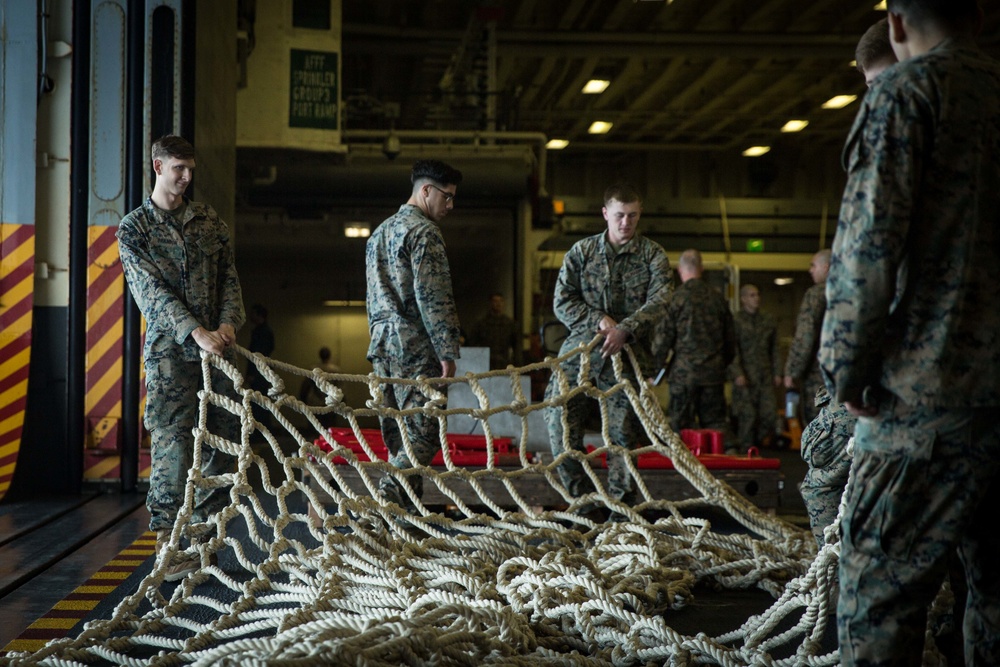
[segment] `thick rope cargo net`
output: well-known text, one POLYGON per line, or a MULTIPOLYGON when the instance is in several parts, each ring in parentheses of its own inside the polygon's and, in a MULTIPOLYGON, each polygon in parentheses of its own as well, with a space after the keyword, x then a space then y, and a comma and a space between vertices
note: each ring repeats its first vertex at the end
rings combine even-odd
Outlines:
MULTIPOLYGON (((624 379, 623 362, 639 368, 628 348, 613 360, 618 383, 606 393, 579 379, 589 374, 587 358, 596 341, 567 355, 527 366, 443 380, 332 374, 299 368, 237 349, 269 381, 268 393, 250 390, 236 366, 215 354, 203 357, 205 385, 215 368, 229 378, 227 392, 202 391, 186 497, 168 544, 157 556, 151 573, 106 618, 90 621, 78 636, 53 641, 34 654, 9 654, 12 664, 81 665, 594 665, 832 665, 839 662, 837 652, 820 653, 834 595, 838 545, 834 538, 817 554, 812 534, 762 511, 710 474, 670 427, 651 389, 624 379), (386 409, 384 394, 392 383, 412 384, 430 399, 420 410, 440 423, 442 465, 398 469, 378 457, 357 420, 400 419, 413 411, 386 409), (528 421, 535 410, 563 410, 567 399, 584 392, 600 404, 602 445, 588 453, 566 451, 553 460, 528 449, 528 421), (774 599, 769 608, 718 636, 673 629, 697 594, 696 589, 761 589, 774 599), (654 496, 635 462, 637 454, 662 453, 700 495, 680 500, 654 496), (624 391, 642 423, 648 444, 627 454, 608 437, 606 396, 624 391), (446 441, 449 419, 475 419, 487 444, 485 466, 457 466, 446 441), (610 497, 599 471, 598 456, 624 452, 637 492, 637 503, 627 507, 610 497), (423 499, 433 490, 449 498, 446 509, 428 505, 411 493, 411 511, 380 497, 378 481, 383 475, 423 479, 423 499), (489 419, 501 413, 519 418, 523 431, 501 467, 489 419), (561 484, 557 467, 567 456, 578 459, 596 491, 574 499, 561 484), (522 392, 522 376, 547 370, 561 391, 542 402, 531 403, 522 392), (203 522, 193 520, 195 491, 213 488, 228 492, 229 504, 203 522), (282 375, 313 380, 326 397, 323 405, 308 405, 286 391, 282 375), (198 462, 212 447, 236 458, 232 473, 203 478, 198 462), (201 567, 175 583, 164 580, 166 566, 185 551, 200 558, 201 567), (335 414, 344 421, 366 455, 332 440, 324 423, 335 414), (482 384, 496 377, 510 379, 514 401, 493 405, 482 384), (208 415, 220 409, 240 419, 238 440, 223 438, 208 415), (540 481, 561 500, 548 506, 534 505, 521 489, 540 481), (474 407, 448 408, 448 389, 465 383, 477 399, 474 407), (362 407, 345 404, 343 386, 361 382, 369 395, 362 407), (595 522, 583 508, 596 506, 623 514, 624 521, 595 522), (714 507, 739 529, 717 531, 703 510, 714 507), (580 377, 567 377, 559 365, 573 355, 580 355, 580 377)), ((410 461, 418 460, 402 427, 410 461)))

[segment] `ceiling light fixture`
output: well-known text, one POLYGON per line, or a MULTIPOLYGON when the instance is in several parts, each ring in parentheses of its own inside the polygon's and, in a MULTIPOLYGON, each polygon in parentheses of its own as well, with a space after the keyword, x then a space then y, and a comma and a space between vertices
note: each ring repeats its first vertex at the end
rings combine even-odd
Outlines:
POLYGON ((878 11, 887 11, 887 4, 886 0, 882 0, 872 8, 875 10, 878 11))
POLYGON ((610 131, 614 123, 603 121, 594 121, 588 129, 588 133, 593 134, 604 134, 610 131))
POLYGON ((370 224, 366 222, 349 222, 344 224, 344 235, 348 238, 366 238, 370 236, 371 230, 370 224))
POLYGON ((610 80, 590 79, 583 87, 581 92, 585 94, 599 94, 605 91, 610 84, 610 80))
POLYGON ((781 129, 781 132, 790 133, 802 131, 810 122, 807 120, 788 120, 781 129))
POLYGON ((774 279, 774 284, 778 286, 784 286, 792 284, 794 281, 794 279, 790 277, 779 277, 774 279))
POLYGON ((821 105, 823 109, 840 109, 847 106, 857 99, 857 95, 838 95, 831 98, 821 105))
POLYGON ((558 139, 554 138, 549 140, 546 144, 546 148, 552 150, 559 150, 563 149, 568 146, 569 141, 565 139, 558 139))
POLYGON ((746 149, 742 152, 742 155, 748 157, 756 157, 764 155, 770 151, 770 146, 753 146, 746 149))

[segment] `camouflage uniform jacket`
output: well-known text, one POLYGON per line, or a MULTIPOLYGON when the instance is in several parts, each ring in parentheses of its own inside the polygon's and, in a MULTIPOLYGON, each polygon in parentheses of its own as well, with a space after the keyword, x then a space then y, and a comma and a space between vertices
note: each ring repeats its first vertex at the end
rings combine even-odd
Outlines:
POLYGON ((843 152, 848 179, 841 208, 827 290, 830 305, 823 329, 822 365, 834 380, 837 401, 859 401, 864 387, 883 388, 909 405, 944 407, 1000 406, 1000 311, 996 299, 1000 267, 1000 66, 967 40, 948 39, 925 54, 900 63, 882 74, 863 101, 843 152))
POLYGON ((366 246, 367 310, 371 341, 367 355, 368 360, 395 358, 405 363, 418 362, 426 364, 428 360, 448 361, 459 358, 459 322, 453 296, 449 265, 445 250, 445 243, 439 227, 416 206, 404 204, 397 213, 384 221, 371 236, 366 246))
POLYGON ((732 314, 727 302, 720 292, 700 278, 690 278, 675 291, 670 300, 664 325, 665 348, 673 351, 668 377, 669 383, 689 386, 703 386, 725 384, 728 367, 735 357, 735 334, 732 314))
POLYGON ((199 361, 201 349, 190 335, 199 325, 212 332, 226 322, 238 331, 245 319, 240 282, 237 273, 228 228, 210 205, 188 201, 180 225, 173 216, 155 206, 150 198, 121 221, 117 233, 120 257, 129 288, 147 323, 144 355, 146 359, 171 355, 187 361, 199 361))
MULTIPOLYGON (((619 327, 630 333, 629 343, 644 373, 648 375, 658 368, 664 354, 651 349, 653 331, 657 323, 662 320, 671 291, 671 271, 669 261, 663 248, 655 242, 638 235, 616 251, 607 241, 605 232, 577 241, 566 254, 555 287, 554 310, 556 316, 570 331, 562 346, 560 354, 565 354, 580 345, 589 343, 597 333, 600 320, 606 315, 615 320, 619 327)), ((591 368, 594 376, 602 372, 605 362, 610 367, 611 359, 602 359, 599 344, 591 354, 591 368)))
POLYGON ((782 375, 779 360, 777 329, 773 317, 760 311, 752 314, 740 309, 734 316, 736 339, 736 356, 729 369, 729 377, 733 380, 743 375, 752 385, 770 385, 774 377, 782 375))
MULTIPOLYGON (((821 469, 827 467, 836 459, 840 458, 847 461, 848 468, 850 459, 846 458, 846 451, 849 440, 853 437, 857 418, 849 413, 843 404, 834 404, 827 388, 823 387, 816 394, 816 406, 819 410, 817 418, 811 421, 803 430, 801 436, 801 457, 813 469, 821 469)), ((847 483, 847 470, 838 478, 841 486, 847 483)))
MULTIPOLYGON (((794 337, 786 359, 785 374, 803 383, 807 387, 811 386, 820 387, 823 383, 817 358, 824 315, 827 307, 826 296, 826 284, 822 282, 813 285, 805 292, 798 315, 794 337)), ((811 395, 808 400, 814 400, 811 395)))

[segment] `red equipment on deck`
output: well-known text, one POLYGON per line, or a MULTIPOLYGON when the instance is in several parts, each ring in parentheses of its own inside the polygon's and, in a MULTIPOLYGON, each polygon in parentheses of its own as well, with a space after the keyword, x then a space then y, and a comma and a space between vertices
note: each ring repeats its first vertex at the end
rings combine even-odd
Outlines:
MULTIPOLYGON (((751 450, 748 456, 727 456, 723 454, 723 437, 720 431, 705 429, 687 429, 680 431, 681 438, 707 469, 723 470, 746 469, 779 469, 781 460, 760 458, 756 450, 751 450)), ((462 466, 487 466, 487 442, 486 436, 450 433, 446 435, 452 463, 462 466)), ((369 456, 351 428, 330 428, 330 439, 353 452, 359 461, 370 461, 369 456)), ((512 439, 507 437, 493 437, 494 466, 520 466, 519 454, 511 451, 512 439)), ((673 469, 673 463, 671 459, 656 452, 646 452, 638 456, 637 465, 640 469, 673 469)), ((379 429, 361 429, 361 434, 374 454, 383 461, 388 460, 388 452, 379 429)), ((317 438, 313 443, 325 452, 333 451, 327 439, 317 438)), ((444 466, 444 453, 438 450, 431 462, 431 466, 444 466)), ((601 467, 606 467, 605 453, 592 460, 601 467)), ((339 456, 334 458, 335 464, 347 464, 347 460, 339 456)))

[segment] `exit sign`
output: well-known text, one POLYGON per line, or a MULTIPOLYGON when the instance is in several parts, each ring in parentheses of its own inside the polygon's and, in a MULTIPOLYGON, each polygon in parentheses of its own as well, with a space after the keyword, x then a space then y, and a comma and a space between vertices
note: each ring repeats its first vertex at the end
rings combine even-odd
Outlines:
POLYGON ((760 253, 764 252, 764 239, 748 239, 746 247, 748 253, 760 253))

